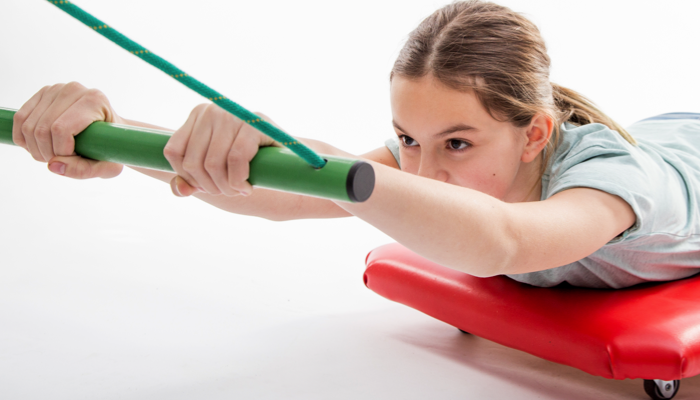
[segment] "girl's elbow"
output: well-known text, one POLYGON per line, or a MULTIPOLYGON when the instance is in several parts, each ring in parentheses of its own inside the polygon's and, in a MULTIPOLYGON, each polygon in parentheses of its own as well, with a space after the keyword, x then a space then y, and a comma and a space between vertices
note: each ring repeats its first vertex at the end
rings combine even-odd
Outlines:
POLYGON ((486 252, 485 256, 478 259, 472 258, 470 263, 461 263, 452 266, 452 268, 466 273, 479 278, 486 278, 513 273, 517 266, 517 253, 514 246, 501 241, 498 245, 486 252))
POLYGON ((523 246, 520 237, 512 227, 508 226, 501 231, 501 232, 493 241, 494 245, 490 249, 485 261, 481 267, 476 269, 474 275, 483 278, 514 273, 518 268, 521 259, 521 255, 523 246))
POLYGON ((470 275, 480 278, 490 278, 499 275, 498 273, 493 273, 495 272, 490 270, 484 269, 475 269, 477 270, 470 271, 469 274, 470 275))
POLYGON ((510 274, 514 269, 515 262, 514 258, 507 255, 505 251, 503 253, 494 258, 489 262, 473 270, 470 274, 480 278, 488 278, 496 276, 510 274))
POLYGON ((473 243, 469 246, 464 246, 460 252, 450 254, 449 261, 443 264, 449 267, 479 278, 485 278, 513 273, 517 268, 522 248, 520 237, 517 230, 513 224, 505 218, 501 218, 501 223, 494 224, 494 229, 478 239, 479 243, 473 243))

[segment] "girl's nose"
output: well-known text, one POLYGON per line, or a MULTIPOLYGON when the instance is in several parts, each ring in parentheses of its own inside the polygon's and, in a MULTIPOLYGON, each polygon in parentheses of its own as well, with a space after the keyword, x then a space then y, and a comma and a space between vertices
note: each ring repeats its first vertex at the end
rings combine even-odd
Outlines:
POLYGON ((431 179, 443 182, 447 182, 449 178, 448 172, 439 165, 435 160, 431 159, 421 159, 421 162, 418 171, 417 175, 431 179))

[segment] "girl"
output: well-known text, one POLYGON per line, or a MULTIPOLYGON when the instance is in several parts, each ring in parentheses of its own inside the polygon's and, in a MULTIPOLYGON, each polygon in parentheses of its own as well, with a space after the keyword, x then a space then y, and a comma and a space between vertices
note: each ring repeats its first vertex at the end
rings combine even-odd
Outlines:
MULTIPOLYGON (((261 146, 279 145, 213 104, 199 105, 166 145, 165 155, 177 174, 134 168, 145 174, 169 183, 175 195, 196 197, 226 211, 277 220, 358 216, 424 257, 475 276, 507 275, 514 279, 539 286, 552 286, 566 281, 576 286, 621 288, 647 281, 680 279, 700 272, 700 220, 697 215, 700 173, 700 124, 693 115, 639 122, 626 131, 579 94, 549 82, 549 58, 538 30, 530 21, 504 7, 480 1, 464 1, 445 6, 426 19, 411 34, 391 71, 391 105, 396 136, 383 147, 361 156, 375 168, 376 184, 372 197, 365 203, 351 204, 256 188, 247 183, 248 164, 261 146)), ((16 113, 12 139, 54 172, 71 178, 114 177, 123 169, 121 165, 84 159, 73 154, 73 137, 95 120, 150 127, 143 123, 126 120, 116 114, 103 94, 74 83, 43 88, 16 113)), ((315 140, 299 139, 320 153, 356 157, 315 140)))

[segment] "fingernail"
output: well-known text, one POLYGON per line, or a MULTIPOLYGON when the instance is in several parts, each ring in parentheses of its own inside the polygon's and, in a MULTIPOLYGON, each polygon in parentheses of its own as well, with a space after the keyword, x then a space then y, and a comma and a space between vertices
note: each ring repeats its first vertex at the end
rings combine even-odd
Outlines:
POLYGON ((179 189, 177 184, 174 184, 172 187, 174 194, 179 197, 183 197, 179 189))
POLYGON ((54 162, 49 165, 49 170, 55 173, 60 175, 64 175, 65 173, 66 168, 66 164, 59 162, 54 162))

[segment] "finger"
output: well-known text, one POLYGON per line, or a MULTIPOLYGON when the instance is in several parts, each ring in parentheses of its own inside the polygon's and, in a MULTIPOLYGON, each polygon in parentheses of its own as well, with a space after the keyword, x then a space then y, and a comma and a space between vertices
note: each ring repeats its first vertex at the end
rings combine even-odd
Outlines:
POLYGON ((174 132, 164 148, 164 156, 170 164, 174 171, 186 181, 196 185, 195 181, 189 173, 185 171, 182 165, 184 158, 187 146, 196 122, 202 110, 207 105, 203 104, 194 108, 183 126, 174 132))
POLYGON ((259 140, 254 134, 245 134, 248 132, 242 132, 236 138, 227 159, 228 170, 229 186, 246 196, 252 194, 253 187, 248 181, 250 170, 250 163, 257 153, 259 149, 259 140))
POLYGON ((216 118, 217 110, 213 109, 214 105, 210 105, 195 122, 193 130, 188 143, 183 161, 183 169, 193 177, 197 186, 202 188, 208 193, 216 195, 221 194, 221 192, 211 178, 209 174, 204 167, 204 160, 210 144, 213 128, 213 120, 216 118))
POLYGON ((50 130, 50 126, 39 126, 38 122, 55 99, 63 85, 59 84, 50 87, 46 90, 32 112, 22 126, 22 132, 27 143, 31 154, 38 161, 47 162, 53 155, 53 148, 50 130))
MULTIPOLYGON (((265 134, 255 129, 255 131, 259 136, 259 147, 271 146, 284 147, 280 143, 274 140, 265 134)), ((283 129, 273 121, 266 115, 260 112, 253 112, 257 115, 263 120, 281 130, 283 129)))
MULTIPOLYGON (((66 117, 60 118, 83 94, 80 90, 76 90, 75 83, 69 83, 62 87, 54 100, 44 112, 37 122, 35 132, 49 132, 49 139, 46 143, 39 141, 38 146, 45 158, 48 160, 56 155, 67 156, 72 153, 74 145, 73 135, 77 134, 82 131, 85 127, 81 129, 71 132, 66 129, 70 128, 66 124, 66 117), (71 137, 68 144, 66 140, 65 135, 71 137), (57 148, 60 151, 56 152, 57 148)), ((78 114, 79 118, 82 114, 78 114)))
POLYGON ((229 184, 227 162, 227 158, 237 133, 244 124, 238 119, 224 117, 215 119, 213 132, 210 144, 204 161, 204 165, 206 170, 219 190, 226 196, 235 196, 240 194, 238 191, 233 189, 229 184))
POLYGON ((15 114, 13 118, 12 137, 15 144, 28 151, 27 144, 21 131, 23 125, 26 120, 39 102, 44 92, 49 87, 45 87, 33 95, 15 114))
POLYGON ((76 179, 80 179, 101 178, 106 179, 115 177, 119 175, 123 169, 123 165, 110 162, 86 159, 78 156, 57 156, 49 160, 48 165, 49 170, 57 174, 76 179))
POLYGON ((61 156, 67 156, 72 154, 75 146, 75 136, 86 129, 89 125, 96 121, 102 121, 113 122, 114 114, 107 98, 102 92, 94 89, 88 89, 77 83, 72 82, 66 85, 61 95, 65 96, 65 100, 57 103, 56 108, 49 108, 45 114, 52 113, 53 122, 51 126, 51 130, 54 154, 61 156))
POLYGON ((199 189, 190 185, 181 177, 177 174, 170 182, 171 189, 174 195, 181 197, 186 197, 190 196, 195 193, 204 192, 202 189, 199 189))

